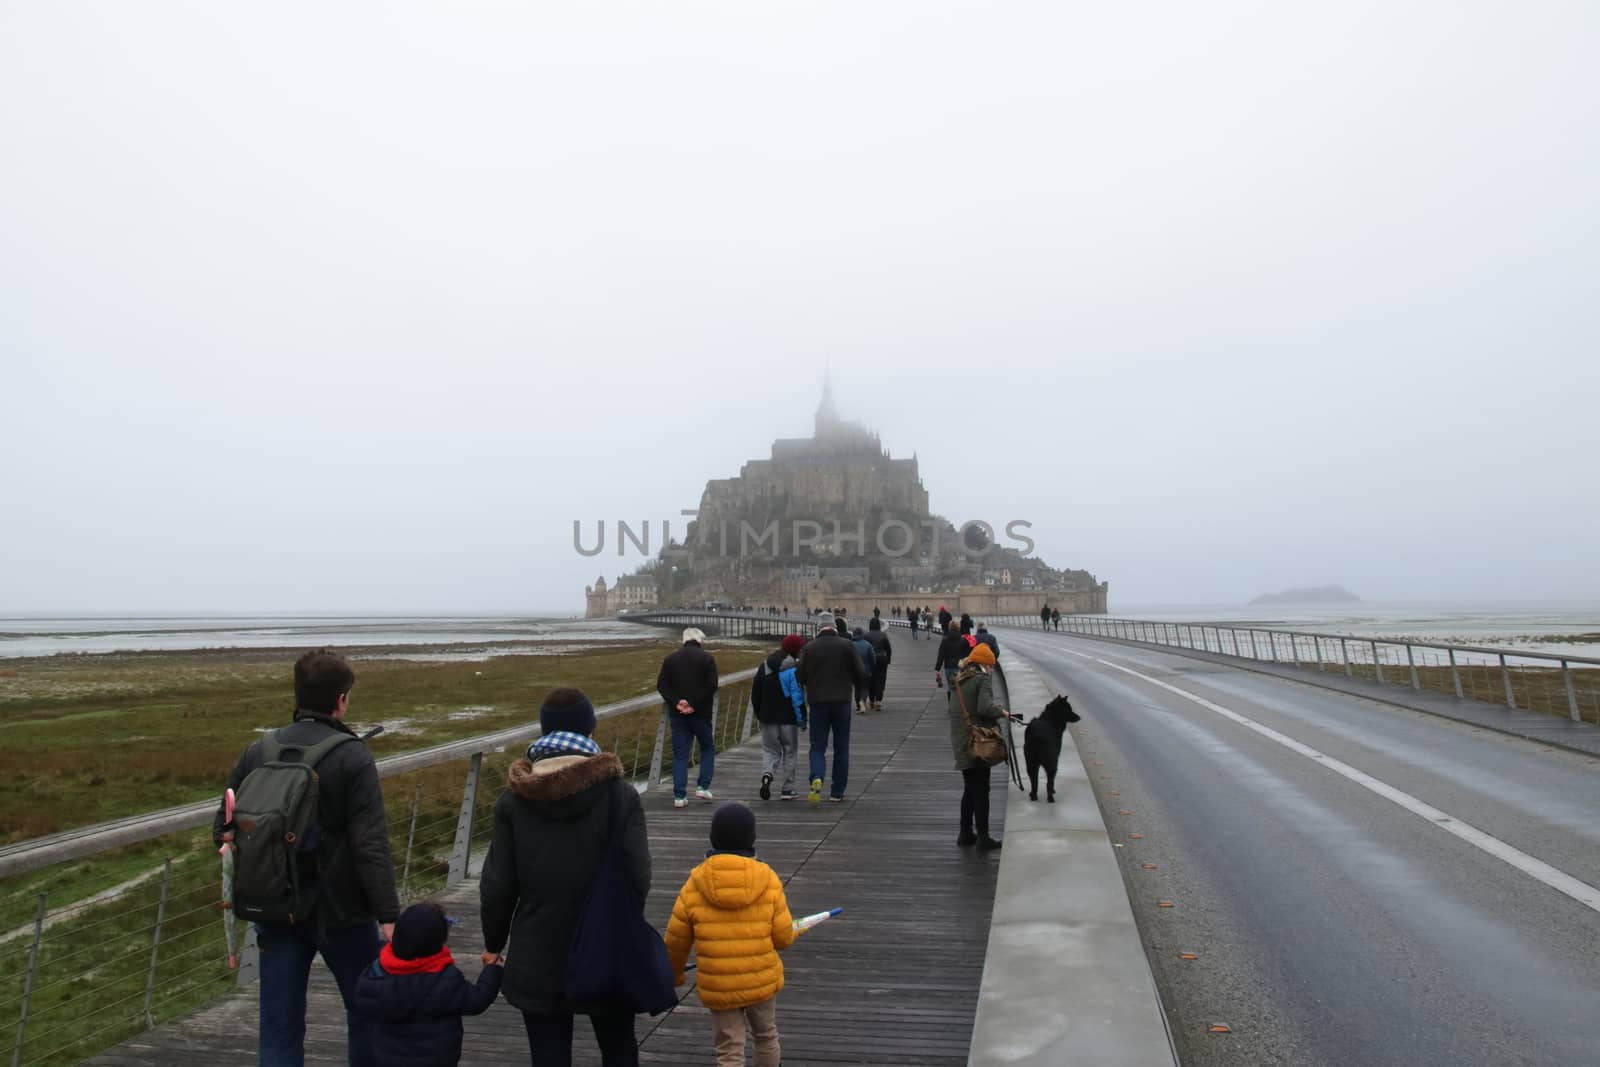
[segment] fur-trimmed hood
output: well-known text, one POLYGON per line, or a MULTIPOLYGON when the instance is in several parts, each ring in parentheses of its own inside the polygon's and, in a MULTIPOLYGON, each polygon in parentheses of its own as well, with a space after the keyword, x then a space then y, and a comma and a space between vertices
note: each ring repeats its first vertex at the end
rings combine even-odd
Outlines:
POLYGON ((523 757, 513 762, 507 772, 507 786, 516 795, 539 806, 541 810, 557 818, 572 817, 588 809, 598 795, 589 791, 611 780, 623 778, 623 767, 618 757, 610 752, 594 756, 572 755, 548 757, 535 762, 523 757))

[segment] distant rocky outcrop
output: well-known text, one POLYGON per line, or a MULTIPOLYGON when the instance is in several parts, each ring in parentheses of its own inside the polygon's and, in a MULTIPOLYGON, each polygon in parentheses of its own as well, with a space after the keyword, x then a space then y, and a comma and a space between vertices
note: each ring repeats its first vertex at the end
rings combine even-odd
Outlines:
POLYGON ((1316 587, 1294 588, 1276 593, 1264 594, 1256 597, 1249 602, 1251 606, 1312 604, 1349 604, 1362 602, 1359 597, 1337 584, 1316 587))

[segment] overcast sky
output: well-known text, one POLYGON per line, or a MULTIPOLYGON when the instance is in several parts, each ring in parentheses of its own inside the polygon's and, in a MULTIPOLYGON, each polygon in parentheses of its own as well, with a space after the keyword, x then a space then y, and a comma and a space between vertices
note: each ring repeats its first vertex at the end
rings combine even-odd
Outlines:
POLYGON ((1028 519, 1042 558, 1110 580, 1113 605, 1234 602, 1283 586, 1339 581, 1372 601, 1599 599, 1600 325, 1600 5, 1556 2, 822 3, 189 4, 0 2, 0 612, 122 610, 581 610, 582 584, 641 562, 573 552, 571 521, 669 519, 779 437, 808 434, 827 362, 842 414, 875 426, 894 455, 918 454, 934 509, 955 521, 1028 519))

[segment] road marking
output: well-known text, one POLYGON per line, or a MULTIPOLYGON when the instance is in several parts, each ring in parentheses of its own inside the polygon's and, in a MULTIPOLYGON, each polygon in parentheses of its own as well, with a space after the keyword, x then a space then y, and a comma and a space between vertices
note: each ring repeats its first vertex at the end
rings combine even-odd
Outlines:
POLYGON ((1117 663, 1092 655, 1061 649, 1071 655, 1092 661, 1133 676, 1188 700, 1289 749, 1323 766, 1375 794, 1384 798, 1591 909, 1600 912, 1600 890, 1413 796, 1269 727, 1193 693, 1117 663))

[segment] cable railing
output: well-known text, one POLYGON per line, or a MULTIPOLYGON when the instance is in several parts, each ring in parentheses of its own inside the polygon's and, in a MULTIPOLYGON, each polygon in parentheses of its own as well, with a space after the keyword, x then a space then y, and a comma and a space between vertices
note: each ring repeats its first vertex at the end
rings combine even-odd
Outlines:
MULTIPOLYGON (((157 836, 172 847, 156 875, 126 880, 119 890, 50 907, 51 893, 36 893, 30 922, 0 934, 0 1053, 9 1047, 12 1067, 52 1067, 73 1064, 257 978, 259 970, 253 925, 236 922, 222 904, 219 860, 208 831, 217 804, 209 803, 157 813, 158 819, 134 817, 11 846, 5 851, 18 870, 29 871, 124 847, 157 836), (178 832, 147 833, 191 808, 178 832), (237 965, 230 965, 229 947, 237 948, 237 965)), ((536 722, 379 760, 397 888, 405 905, 459 883, 480 869, 492 830, 492 811, 510 764, 540 732, 536 722)), ((651 694, 597 708, 597 742, 622 760, 626 776, 642 792, 660 785, 669 758, 667 713, 658 694, 651 694)), ((731 748, 751 737, 753 721, 749 698, 754 669, 723 677, 713 706, 712 727, 717 749, 731 748)), ((13 913, 21 908, 23 889, 0 895, 13 913)))
POLYGON ((1523 650, 1486 648, 1401 638, 1286 630, 1219 623, 1143 620, 1094 615, 1062 615, 1058 624, 1045 625, 1038 616, 986 616, 986 623, 1189 650, 1325 673, 1342 673, 1348 677, 1568 718, 1572 721, 1600 724, 1600 659, 1523 650))

